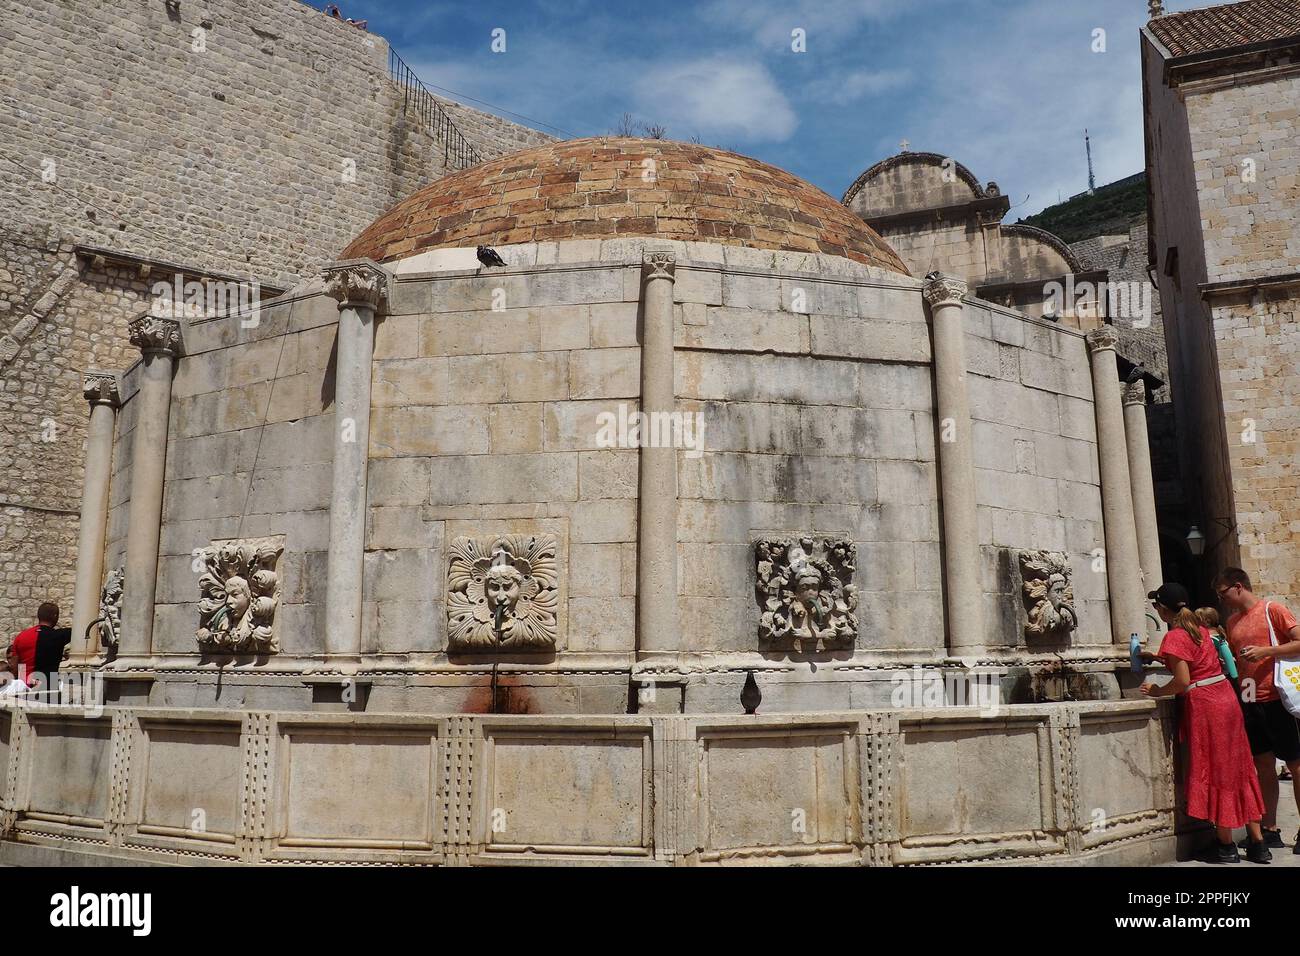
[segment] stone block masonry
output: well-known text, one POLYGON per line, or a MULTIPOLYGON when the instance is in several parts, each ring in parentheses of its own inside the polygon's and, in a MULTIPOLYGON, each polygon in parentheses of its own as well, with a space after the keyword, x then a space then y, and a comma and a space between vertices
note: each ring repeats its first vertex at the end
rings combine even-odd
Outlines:
MULTIPOLYGON (((81 394, 81 371, 91 367, 123 371, 139 357, 127 342, 126 322, 146 308, 153 276, 76 256, 76 246, 110 247, 130 254, 290 284, 333 258, 354 235, 396 201, 444 174, 444 144, 403 104, 400 89, 388 77, 388 42, 293 0, 224 0, 205 5, 184 3, 173 13, 162 0, 0 1, 0 190, 7 212, 0 228, 0 636, 29 625, 36 602, 55 599, 70 618, 87 406, 81 394)), ((545 141, 548 136, 468 107, 443 101, 457 128, 486 159, 545 141)))
MULTIPOLYGON (((55 222, 82 243, 119 246, 138 254, 194 262, 215 270, 262 275, 305 274, 337 253, 351 238, 394 202, 444 174, 442 145, 403 104, 402 90, 388 79, 388 42, 292 0, 231 0, 210 6, 185 3, 172 13, 161 0, 123 4, 92 0, 36 0, 15 6, 6 0, 0 36, 0 83, 7 106, 0 114, 0 181, 11 220, 55 222)), ((548 136, 457 104, 452 119, 485 159, 547 140, 548 136)))

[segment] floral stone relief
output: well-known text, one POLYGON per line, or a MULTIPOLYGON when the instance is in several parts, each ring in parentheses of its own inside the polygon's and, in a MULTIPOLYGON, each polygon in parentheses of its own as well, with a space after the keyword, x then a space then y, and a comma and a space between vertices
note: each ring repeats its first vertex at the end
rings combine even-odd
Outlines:
POLYGON ((515 534, 484 538, 456 537, 449 548, 451 557, 447 587, 448 647, 449 651, 472 652, 496 650, 554 651, 557 639, 558 583, 557 541, 554 534, 515 534))

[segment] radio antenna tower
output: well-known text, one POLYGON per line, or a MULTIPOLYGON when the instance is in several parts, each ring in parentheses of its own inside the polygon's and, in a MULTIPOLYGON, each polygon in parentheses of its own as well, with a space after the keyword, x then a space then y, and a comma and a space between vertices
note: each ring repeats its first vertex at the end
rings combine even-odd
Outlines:
POLYGON ((1088 171, 1088 195, 1095 195, 1095 179, 1092 160, 1089 132, 1085 128, 1085 145, 1087 157, 1088 171))

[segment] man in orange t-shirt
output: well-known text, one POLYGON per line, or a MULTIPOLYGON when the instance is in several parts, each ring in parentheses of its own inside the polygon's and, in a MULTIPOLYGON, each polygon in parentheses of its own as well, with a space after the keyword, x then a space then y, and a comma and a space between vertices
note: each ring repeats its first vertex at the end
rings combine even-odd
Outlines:
MULTIPOLYGON (((1238 663, 1244 721, 1264 799, 1265 811, 1262 823, 1266 846, 1284 847, 1276 821, 1279 796, 1279 783, 1275 768, 1277 759, 1283 760, 1291 772, 1296 803, 1300 809, 1300 723, 1284 706, 1274 684, 1274 666, 1277 658, 1300 657, 1300 624, 1290 610, 1277 601, 1265 601, 1253 593, 1248 575, 1241 568, 1227 568, 1216 577, 1215 588, 1222 605, 1232 612, 1225 624, 1229 642, 1238 663), (1269 637, 1270 621, 1277 644, 1273 645, 1269 637)), ((1300 855, 1300 832, 1292 852, 1300 855)))

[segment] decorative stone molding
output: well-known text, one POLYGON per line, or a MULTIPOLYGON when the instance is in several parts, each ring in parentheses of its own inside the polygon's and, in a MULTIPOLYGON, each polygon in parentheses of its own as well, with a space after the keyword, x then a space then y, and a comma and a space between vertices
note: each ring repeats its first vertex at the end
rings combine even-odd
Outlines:
POLYGON ((325 268, 323 272, 326 294, 337 300, 341 308, 355 306, 377 309, 382 301, 387 297, 390 277, 388 272, 372 261, 359 260, 334 264, 325 268))
POLYGON ((755 542, 756 576, 756 595, 760 607, 759 640, 764 649, 791 649, 798 652, 854 647, 858 632, 856 613, 858 591, 851 581, 855 568, 856 548, 848 538, 824 538, 819 540, 806 536, 798 539, 762 539, 755 542))
POLYGON ((119 378, 115 373, 96 370, 88 370, 84 373, 83 382, 83 395, 88 402, 93 405, 107 405, 115 408, 120 406, 121 399, 119 378))
POLYGON ((1093 353, 1106 350, 1115 350, 1118 343, 1118 335, 1114 327, 1110 325, 1104 325, 1087 333, 1085 338, 1089 351, 1093 353))
POLYGON ((146 354, 153 353, 175 354, 179 351, 181 344, 180 322, 174 320, 146 314, 138 317, 130 322, 128 328, 130 342, 146 354))
POLYGON ((487 538, 456 537, 452 543, 447 587, 448 649, 454 652, 476 652, 500 650, 554 651, 557 639, 558 587, 557 538, 552 534, 513 534, 487 538))
POLYGON ((209 653, 267 654, 279 652, 279 645, 273 627, 281 595, 281 583, 276 568, 284 547, 283 536, 271 538, 215 542, 199 554, 204 570, 199 580, 200 598, 198 605, 200 624, 195 637, 201 649, 209 653))
POLYGON ((675 282, 675 255, 670 252, 652 252, 646 254, 643 261, 643 268, 647 279, 665 278, 675 282))
POLYGON ((932 308, 940 305, 959 304, 968 292, 968 286, 966 282, 960 279, 937 272, 933 272, 926 276, 923 292, 926 299, 932 308))
POLYGON ((1078 626, 1078 617, 1074 602, 1071 568, 1066 553, 1038 550, 1016 551, 1016 557, 1022 580, 1022 593, 1027 619, 1023 631, 1027 638, 1046 638, 1066 639, 1078 626))
POLYGON ((1123 391, 1123 403, 1126 405, 1136 404, 1143 405, 1147 405, 1147 388, 1144 380, 1125 384, 1123 391))
POLYGON ((116 647, 121 629, 121 611, 125 580, 125 568, 120 566, 109 571, 102 588, 100 597, 97 629, 101 645, 116 647))

